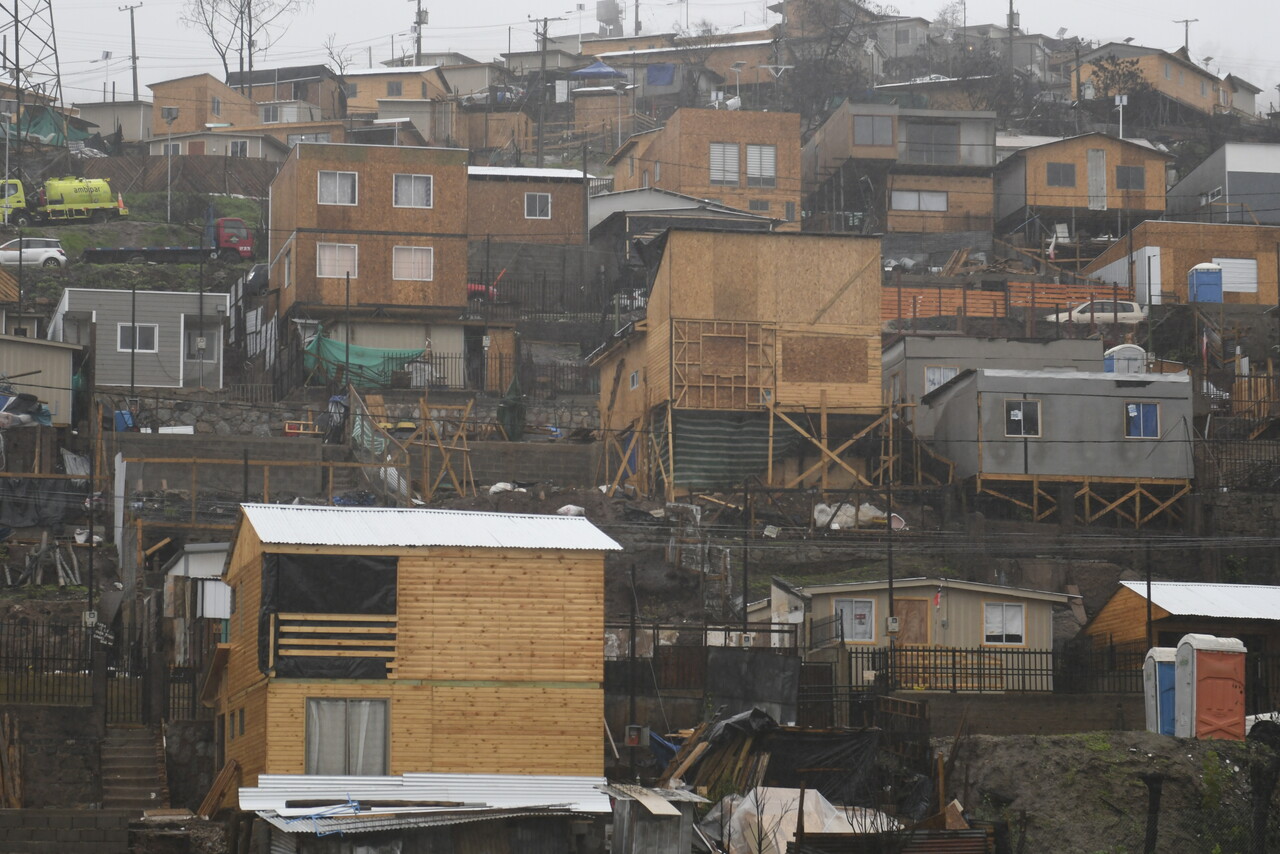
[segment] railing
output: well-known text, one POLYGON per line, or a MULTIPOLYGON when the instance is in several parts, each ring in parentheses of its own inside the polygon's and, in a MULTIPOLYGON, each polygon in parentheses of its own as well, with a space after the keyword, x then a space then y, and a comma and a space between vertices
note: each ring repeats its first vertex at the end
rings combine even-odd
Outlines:
POLYGON ((851 685, 854 690, 923 690, 972 693, 1009 692, 1038 693, 1138 693, 1142 691, 1142 662, 1145 652, 1115 651, 1057 653, 1052 650, 981 648, 919 647, 900 646, 893 648, 854 648, 850 649, 851 685))
POLYGON ((67 705, 89 705, 92 701, 90 632, 82 626, 41 622, 37 623, 0 623, 0 702, 9 703, 67 705))
MULTIPOLYGON (((659 647, 727 647, 770 648, 789 654, 797 654, 798 626, 794 624, 762 622, 747 623, 745 636, 742 624, 690 625, 655 623, 636 623, 636 656, 643 658, 653 657, 659 647)), ((626 621, 607 621, 605 628, 605 658, 614 660, 627 658, 630 653, 631 624, 626 621)))
POLYGON ((843 643, 845 639, 843 632, 843 620, 840 614, 832 617, 813 620, 810 626, 809 649, 817 649, 835 643, 843 643))
POLYGON ((235 383, 226 385, 228 400, 257 404, 268 404, 276 401, 276 391, 274 385, 269 383, 235 383))
MULTIPOLYGON (((1257 439, 1242 436, 1237 438, 1209 439, 1199 440, 1196 444, 1196 481, 1202 488, 1273 494, 1280 493, 1280 441, 1257 439)), ((1215 428, 1227 423, 1223 421, 1215 424, 1215 428)))
POLYGON ((278 613, 273 615, 272 663, 282 657, 339 657, 385 659, 394 659, 396 654, 397 620, 396 615, 278 613))

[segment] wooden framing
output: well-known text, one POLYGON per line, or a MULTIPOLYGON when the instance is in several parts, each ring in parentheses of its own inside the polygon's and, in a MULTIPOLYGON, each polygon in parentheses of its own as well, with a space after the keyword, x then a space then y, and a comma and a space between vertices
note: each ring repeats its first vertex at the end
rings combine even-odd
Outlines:
POLYGON ((1081 524, 1093 524, 1111 516, 1121 523, 1140 529, 1162 519, 1175 525, 1187 522, 1187 513, 1181 500, 1191 493, 1191 480, 1175 479, 1071 476, 1011 475, 978 475, 973 480, 975 494, 992 496, 1028 511, 1032 521, 1041 522, 1061 517, 1065 509, 1059 506, 1063 487, 1072 489, 1072 519, 1081 524))

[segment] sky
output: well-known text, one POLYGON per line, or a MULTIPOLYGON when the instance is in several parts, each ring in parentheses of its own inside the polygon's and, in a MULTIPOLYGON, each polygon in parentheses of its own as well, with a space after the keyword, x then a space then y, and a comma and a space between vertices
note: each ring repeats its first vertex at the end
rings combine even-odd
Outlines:
MULTIPOLYGON (((1135 43, 1172 51, 1183 44, 1184 28, 1176 19, 1200 18, 1190 25, 1190 53, 1196 58, 1213 57, 1207 66, 1220 76, 1233 72, 1263 89, 1257 104, 1263 110, 1280 99, 1275 87, 1280 83, 1280 16, 1271 0, 1220 0, 1211 7, 1202 0, 1014 0, 1024 30, 1052 35, 1065 26, 1068 34, 1104 42, 1133 37, 1135 43)), ((367 67, 412 49, 411 28, 416 0, 314 0, 254 66, 261 68, 326 62, 324 45, 329 36, 352 58, 352 68, 367 67)), ((593 27, 594 0, 586 0, 587 12, 578 14, 574 0, 420 0, 430 19, 423 33, 423 51, 453 50, 485 62, 506 51, 535 49, 533 15, 564 19, 550 23, 551 35, 567 35, 593 27)), ((132 97, 128 12, 118 10, 139 0, 52 0, 64 96, 68 102, 102 100, 104 83, 114 84, 117 100, 132 97), (104 50, 113 56, 102 62, 104 50)), ((202 72, 221 77, 221 65, 205 37, 180 22, 186 0, 142 0, 136 11, 141 98, 150 98, 145 84, 202 72)), ((687 0, 683 2, 640 0, 643 31, 667 31, 706 19, 722 30, 777 23, 764 0, 687 0)), ((1008 0, 967 0, 968 22, 1004 24, 1008 0)), ((898 0, 895 7, 902 14, 934 19, 944 0, 898 0)), ((626 0, 628 22, 632 18, 635 0, 626 0)))

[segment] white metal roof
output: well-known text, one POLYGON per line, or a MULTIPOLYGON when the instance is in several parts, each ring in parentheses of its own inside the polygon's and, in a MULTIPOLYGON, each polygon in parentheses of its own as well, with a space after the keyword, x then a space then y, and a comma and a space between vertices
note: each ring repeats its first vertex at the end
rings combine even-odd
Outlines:
POLYGON ((514 514, 410 508, 368 508, 255 504, 241 504, 246 520, 265 544, 363 547, 386 546, 419 547, 459 547, 620 551, 622 547, 585 518, 550 515, 514 514))
POLYGON ((713 50, 717 49, 759 46, 773 44, 772 38, 762 40, 738 41, 728 41, 705 45, 682 45, 643 49, 604 52, 594 55, 600 59, 608 57, 621 57, 701 50, 713 50))
MULTIPOLYGON (((1280 586, 1191 582, 1153 582, 1151 586, 1151 603, 1174 615, 1243 619, 1280 620, 1280 586)), ((1141 581, 1122 581, 1122 585, 1142 597, 1146 598, 1146 583, 1141 581)))
MULTIPOLYGON (((477 166, 468 166, 468 172, 469 176, 486 177, 507 177, 561 179, 571 179, 582 180, 584 173, 580 170, 553 168, 477 166)), ((587 174, 589 178, 594 176, 587 174)))
POLYGON ((388 67, 377 69, 362 69, 348 70, 342 73, 346 77, 359 76, 371 76, 405 74, 421 73, 436 70, 440 66, 430 65, 428 66, 416 66, 388 67))
POLYGON ((334 803, 384 801, 402 802, 407 806, 385 809, 380 812, 482 809, 516 809, 538 807, 556 807, 584 813, 610 813, 609 797, 596 788, 606 784, 604 777, 540 775, 414 773, 399 776, 381 777, 298 775, 259 775, 257 787, 243 787, 238 791, 241 810, 270 810, 285 817, 315 814, 322 810, 316 807, 286 808, 286 801, 305 800, 311 802, 333 799, 334 803), (464 806, 412 808, 406 805, 417 802, 452 803, 464 806))

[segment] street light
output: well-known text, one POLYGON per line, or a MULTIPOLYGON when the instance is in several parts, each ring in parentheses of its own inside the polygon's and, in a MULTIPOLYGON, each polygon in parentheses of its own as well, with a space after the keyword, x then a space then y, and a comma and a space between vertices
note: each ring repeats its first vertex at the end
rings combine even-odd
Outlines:
POLYGON ((172 124, 179 116, 179 108, 175 106, 161 107, 161 114, 168 128, 168 140, 166 144, 167 160, 167 189, 166 212, 166 222, 171 222, 172 173, 172 124))
POLYGON ((735 75, 735 97, 740 98, 740 74, 747 63, 745 60, 738 60, 732 63, 731 68, 735 75))

